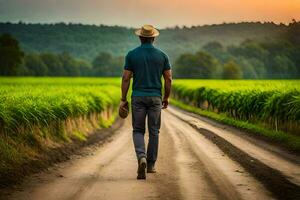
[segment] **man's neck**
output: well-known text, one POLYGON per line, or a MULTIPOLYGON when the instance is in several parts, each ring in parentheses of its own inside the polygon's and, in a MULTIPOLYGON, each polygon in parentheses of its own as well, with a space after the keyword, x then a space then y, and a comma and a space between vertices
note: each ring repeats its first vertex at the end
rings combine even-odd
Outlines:
POLYGON ((141 43, 141 45, 153 45, 153 43, 149 42, 145 43, 141 43))
POLYGON ((141 46, 144 47, 153 47, 153 43, 141 43, 141 46))

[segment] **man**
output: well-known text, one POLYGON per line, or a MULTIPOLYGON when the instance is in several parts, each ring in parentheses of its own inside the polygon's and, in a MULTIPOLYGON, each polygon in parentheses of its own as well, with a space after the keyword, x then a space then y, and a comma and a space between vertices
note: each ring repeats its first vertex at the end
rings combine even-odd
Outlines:
POLYGON ((154 39, 159 35, 159 31, 155 29, 152 25, 145 25, 134 32, 140 39, 142 45, 130 51, 126 56, 124 70, 122 78, 122 96, 120 105, 120 109, 125 110, 128 104, 126 97, 130 84, 130 80, 133 74, 132 95, 131 101, 132 107, 133 140, 138 163, 138 172, 137 179, 146 179, 146 167, 148 173, 155 173, 155 163, 157 158, 158 150, 159 131, 161 123, 161 109, 165 109, 168 107, 172 78, 170 65, 168 57, 165 53, 153 46, 154 39), (147 153, 145 150, 145 144, 144 139, 146 115, 149 134, 149 140, 147 149, 147 153), (164 78, 165 87, 163 100, 162 97, 162 86, 161 79, 162 75, 164 78))

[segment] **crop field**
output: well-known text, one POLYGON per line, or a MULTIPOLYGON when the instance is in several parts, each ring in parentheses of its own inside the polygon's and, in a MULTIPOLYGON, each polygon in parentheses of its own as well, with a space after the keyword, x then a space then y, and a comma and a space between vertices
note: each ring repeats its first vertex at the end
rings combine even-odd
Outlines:
POLYGON ((73 139, 78 140, 85 140, 89 130, 103 126, 107 126, 112 123, 116 115, 116 108, 119 102, 120 96, 120 79, 108 78, 42 78, 1 78, 0 81, 0 169, 0 175, 10 173, 10 169, 16 168, 30 160, 39 158, 45 150, 52 148, 58 147, 63 144, 70 143, 73 139))
MULTIPOLYGON (((15 169, 23 169, 24 164, 28 164, 33 160, 39 160, 52 149, 71 144, 75 141, 85 141, 91 131, 101 127, 107 127, 112 124, 115 119, 120 98, 120 78, 0 78, 0 180, 15 174, 15 169)), ((293 80, 279 81, 233 81, 211 80, 180 80, 173 81, 172 94, 172 104, 178 106, 175 101, 191 107, 190 111, 197 109, 219 116, 228 116, 232 121, 227 124, 235 125, 237 121, 251 122, 275 131, 271 137, 276 137, 278 142, 285 143, 299 151, 300 147, 299 131, 300 109, 300 81, 293 80)))
POLYGON ((297 134, 300 132, 300 80, 260 80, 256 81, 244 80, 239 81, 223 80, 176 80, 174 83, 172 92, 174 98, 186 104, 206 110, 224 114, 234 119, 258 123, 263 126, 276 130, 280 130, 297 134))
POLYGON ((65 120, 71 117, 78 117, 83 115, 87 115, 91 113, 98 113, 104 110, 109 106, 113 106, 117 103, 119 92, 119 79, 85 79, 81 78, 77 79, 52 78, 46 79, 33 78, 31 79, 15 78, 13 79, 1 79, 0 92, 0 122, 2 127, 15 129, 20 126, 41 125, 47 126, 50 122, 61 120, 65 120))

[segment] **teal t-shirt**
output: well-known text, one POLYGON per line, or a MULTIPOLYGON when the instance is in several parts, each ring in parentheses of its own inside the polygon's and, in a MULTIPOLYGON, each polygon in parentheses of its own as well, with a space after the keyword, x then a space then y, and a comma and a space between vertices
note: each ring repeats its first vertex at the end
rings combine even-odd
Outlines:
POLYGON ((146 43, 130 51, 127 55, 125 59, 125 64, 124 69, 127 70, 132 71, 133 73, 132 96, 162 96, 162 86, 161 79, 162 75, 165 70, 169 70, 171 67, 168 57, 164 52, 159 49, 154 47, 151 43, 146 43))

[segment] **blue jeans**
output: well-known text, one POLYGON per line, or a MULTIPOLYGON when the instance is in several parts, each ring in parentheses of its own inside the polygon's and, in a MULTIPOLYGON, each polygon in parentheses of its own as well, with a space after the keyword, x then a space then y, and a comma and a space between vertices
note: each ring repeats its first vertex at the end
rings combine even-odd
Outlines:
POLYGON ((159 135, 159 131, 161 124, 161 113, 162 101, 161 97, 151 96, 147 97, 137 96, 139 97, 132 96, 132 116, 133 136, 133 140, 137 159, 139 159, 146 156, 148 164, 154 164, 157 158, 158 151, 159 135), (145 151, 145 144, 144 139, 146 115, 147 117, 147 122, 149 134, 149 138, 147 150, 147 154, 145 151))

